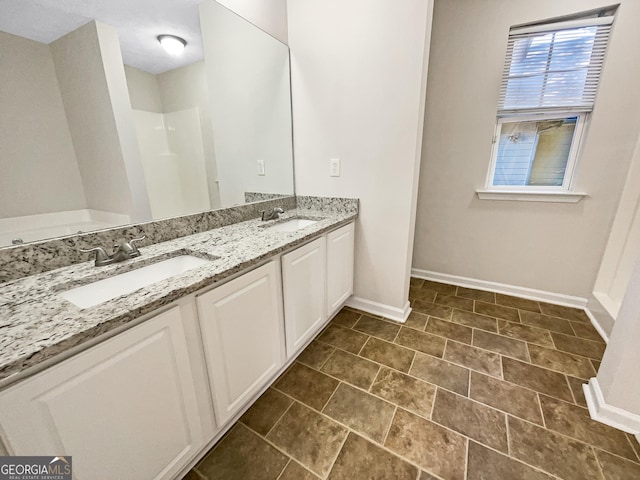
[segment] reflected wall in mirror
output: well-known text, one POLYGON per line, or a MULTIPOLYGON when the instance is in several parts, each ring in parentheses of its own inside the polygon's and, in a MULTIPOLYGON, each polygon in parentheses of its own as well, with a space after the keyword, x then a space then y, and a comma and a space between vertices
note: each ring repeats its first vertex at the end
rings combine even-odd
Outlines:
POLYGON ((200 212, 294 193, 288 47, 213 0, 175 2, 168 0, 58 2, 54 0, 26 0, 19 2, 0 2, 0 179, 0 247, 117 226, 200 212), (164 51, 156 36, 173 33, 188 42, 181 56, 173 56, 164 51))

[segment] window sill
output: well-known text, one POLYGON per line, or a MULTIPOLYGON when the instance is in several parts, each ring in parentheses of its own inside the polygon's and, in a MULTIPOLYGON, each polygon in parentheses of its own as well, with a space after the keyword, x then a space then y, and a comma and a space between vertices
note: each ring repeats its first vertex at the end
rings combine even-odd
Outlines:
POLYGON ((542 190, 534 191, 512 190, 489 190, 483 189, 481 190, 476 190, 479 199, 484 200, 516 201, 539 202, 564 203, 577 203, 584 198, 587 194, 583 192, 561 191, 546 191, 542 190))

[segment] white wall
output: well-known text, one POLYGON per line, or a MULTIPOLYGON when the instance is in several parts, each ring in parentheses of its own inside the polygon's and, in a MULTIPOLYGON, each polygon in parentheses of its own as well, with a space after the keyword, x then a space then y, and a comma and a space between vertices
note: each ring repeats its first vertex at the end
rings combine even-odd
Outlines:
POLYGON ((220 3, 284 43, 288 43, 287 14, 287 0, 216 0, 220 3))
POLYGON ((640 29, 636 26, 640 13, 640 1, 622 0, 615 23, 594 112, 577 168, 575 190, 588 192, 589 197, 577 204, 536 203, 478 200, 474 191, 484 185, 490 158, 500 81, 510 26, 610 5, 609 0, 541 0, 533 2, 457 0, 436 0, 428 83, 423 152, 413 266, 419 269, 587 298, 591 292, 640 128, 640 49, 640 29))
POLYGON ((296 194, 303 195, 358 197, 361 203, 356 233, 355 296, 371 308, 379 308, 398 316, 406 312, 413 232, 413 224, 423 118, 423 103, 431 12, 431 5, 427 0, 379 1, 355 0, 348 2, 336 0, 293 0, 288 4, 289 34, 292 74, 296 194), (329 177, 329 158, 341 158, 341 177, 329 177))
POLYGON ((70 133, 50 51, 47 45, 0 32, 0 106, 0 149, 0 218, 4 218, 86 208, 86 201, 70 133))
POLYGON ((221 202, 224 206, 244 204, 244 192, 279 193, 293 193, 291 122, 291 105, 289 87, 289 73, 288 52, 286 46, 252 26, 229 10, 214 2, 201 3, 200 15, 205 57, 205 67, 215 141, 215 154, 221 202), (257 162, 264 159, 266 175, 257 175, 257 162))
POLYGON ((128 187, 127 172, 125 167, 104 67, 96 22, 91 22, 50 44, 58 80, 87 200, 87 206, 92 209, 123 214, 131 214, 133 207, 132 196, 128 187))

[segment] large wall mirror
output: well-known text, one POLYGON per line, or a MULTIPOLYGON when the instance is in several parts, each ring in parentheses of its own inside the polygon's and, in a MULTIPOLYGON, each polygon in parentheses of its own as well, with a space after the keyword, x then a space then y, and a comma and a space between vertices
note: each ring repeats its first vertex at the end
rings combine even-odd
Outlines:
POLYGON ((88 0, 67 3, 56 0, 0 1, 0 247, 100 229, 200 212, 294 194, 289 61, 288 47, 213 0, 88 0), (166 50, 158 39, 162 34, 181 38, 173 43, 166 50))

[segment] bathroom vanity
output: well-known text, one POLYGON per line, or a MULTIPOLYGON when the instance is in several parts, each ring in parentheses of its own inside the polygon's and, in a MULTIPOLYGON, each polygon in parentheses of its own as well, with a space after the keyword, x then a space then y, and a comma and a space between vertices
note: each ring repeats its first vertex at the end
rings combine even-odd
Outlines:
POLYGON ((72 454, 75 479, 179 479, 223 434, 319 332, 352 294, 356 203, 347 208, 303 209, 288 211, 281 219, 267 222, 251 220, 141 248, 142 256, 120 264, 97 268, 90 263, 75 265, 10 282, 2 289, 10 304, 6 331, 14 346, 10 352, 3 347, 0 368, 4 389, 0 391, 0 432, 10 455, 72 454), (208 260, 200 265, 116 298, 82 309, 61 296, 65 292, 124 274, 176 255, 188 255, 208 260))

